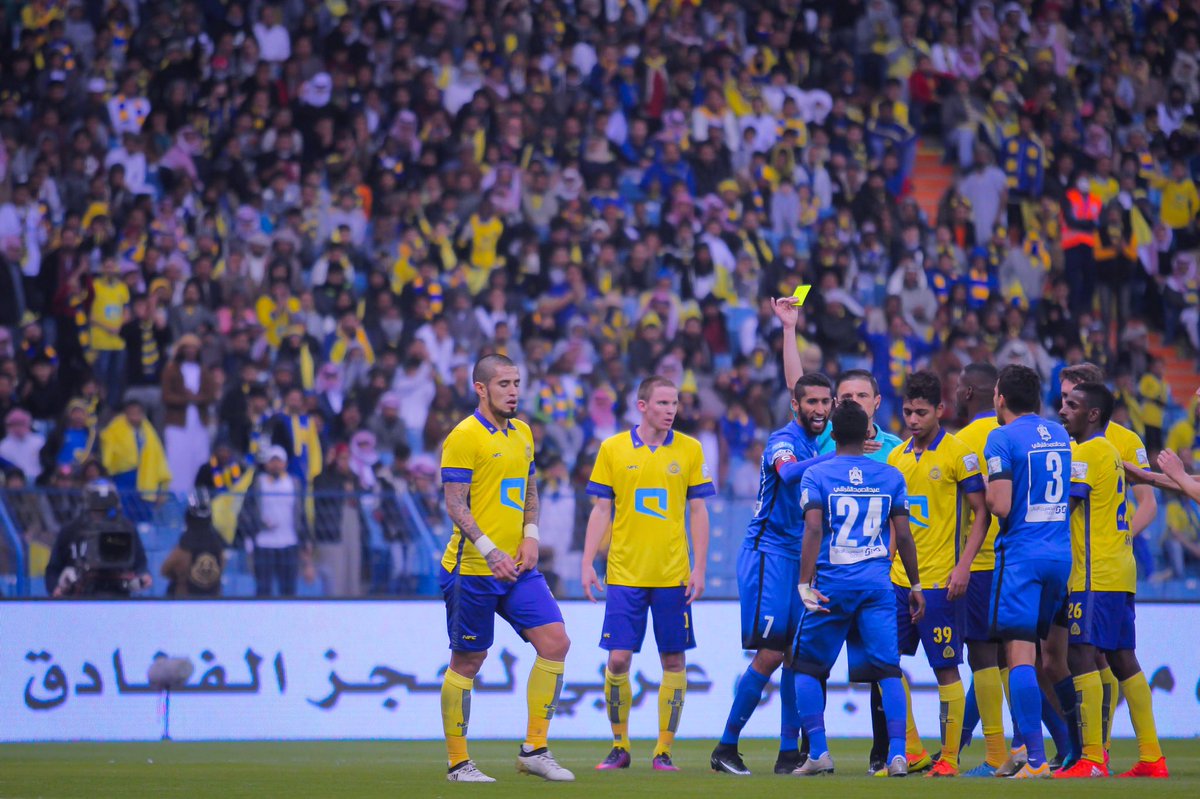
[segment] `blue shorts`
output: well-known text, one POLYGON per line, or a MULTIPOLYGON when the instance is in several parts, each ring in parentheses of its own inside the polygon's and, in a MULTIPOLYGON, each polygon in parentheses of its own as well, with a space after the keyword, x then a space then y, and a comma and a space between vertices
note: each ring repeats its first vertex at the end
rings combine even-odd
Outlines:
POLYGON ((951 601, 947 599, 948 588, 933 588, 924 590, 926 605, 925 614, 917 625, 912 623, 909 602, 910 589, 894 584, 899 652, 903 655, 914 655, 919 641, 931 668, 937 669, 958 667, 963 661, 963 651, 965 619, 965 604, 962 600, 951 601))
POLYGON ((1108 591, 1084 591, 1070 593, 1067 616, 1071 644, 1090 644, 1103 651, 1134 650, 1136 646, 1135 621, 1135 597, 1133 593, 1108 591))
POLYGON ((989 607, 989 636, 1001 640, 1022 640, 1036 642, 1046 637, 1052 624, 1062 609, 1068 595, 1067 586, 1071 569, 1071 562, 1034 559, 1014 561, 1008 560, 1003 552, 998 552, 989 607))
POLYGON ((765 649, 781 652, 787 651, 793 640, 804 608, 797 587, 799 580, 799 561, 782 555, 743 548, 739 552, 737 562, 738 583, 741 612, 742 649, 751 650, 765 649))
POLYGON ((639 588, 609 584, 600 647, 606 650, 622 650, 640 652, 647 626, 647 616, 652 611, 656 644, 660 653, 682 652, 695 647, 691 609, 686 600, 686 587, 639 588))
POLYGON ((853 681, 875 681, 883 678, 900 676, 894 592, 891 587, 867 589, 831 589, 822 591, 829 599, 829 613, 805 611, 798 628, 793 653, 793 670, 822 679, 826 679, 844 644, 851 637, 855 637, 859 663, 851 666, 853 681))
POLYGON ((965 606, 965 626, 963 638, 967 642, 990 642, 989 606, 994 576, 993 570, 971 572, 966 594, 961 601, 965 606))
POLYGON ((446 604, 448 632, 451 650, 465 652, 487 651, 493 643, 495 615, 499 615, 524 637, 524 631, 549 624, 563 622, 563 617, 543 575, 536 569, 522 573, 515 583, 506 583, 491 576, 463 575, 447 571, 443 567, 439 579, 446 604))

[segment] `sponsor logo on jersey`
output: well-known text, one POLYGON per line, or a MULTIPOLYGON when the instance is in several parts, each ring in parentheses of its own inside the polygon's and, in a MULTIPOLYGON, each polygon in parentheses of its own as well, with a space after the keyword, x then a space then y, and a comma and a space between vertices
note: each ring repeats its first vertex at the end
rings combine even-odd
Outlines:
POLYGON ((852 485, 863 485, 864 480, 862 471, 859 468, 855 467, 850 469, 849 474, 849 480, 852 485))
POLYGON ((1047 427, 1043 423, 1036 428, 1037 433, 1043 441, 1047 442, 1051 441, 1052 437, 1047 427))

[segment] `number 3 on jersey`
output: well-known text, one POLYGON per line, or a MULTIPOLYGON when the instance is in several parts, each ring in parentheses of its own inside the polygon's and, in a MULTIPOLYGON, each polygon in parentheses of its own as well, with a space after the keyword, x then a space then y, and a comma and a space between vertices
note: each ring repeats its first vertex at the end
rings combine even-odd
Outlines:
POLYGON ((830 526, 837 531, 831 546, 829 555, 831 564, 851 564, 887 555, 887 547, 882 542, 882 525, 890 513, 890 498, 881 496, 861 496, 833 495, 828 498, 830 526))
POLYGON ((1028 454, 1029 472, 1029 479, 1026 521, 1034 523, 1064 521, 1067 517, 1066 484, 1068 478, 1062 452, 1056 451, 1035 451, 1028 454))

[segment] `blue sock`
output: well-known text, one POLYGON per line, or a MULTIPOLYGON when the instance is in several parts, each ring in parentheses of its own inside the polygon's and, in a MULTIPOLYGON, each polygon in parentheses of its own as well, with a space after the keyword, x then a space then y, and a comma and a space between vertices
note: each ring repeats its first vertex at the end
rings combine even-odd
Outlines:
POLYGON ((887 760, 889 764, 894 757, 905 755, 905 745, 907 718, 907 704, 904 689, 899 677, 889 677, 879 681, 880 688, 889 742, 887 760))
POLYGON ((1082 751, 1082 744, 1079 717, 1078 699, 1072 678, 1069 677, 1054 685, 1053 689, 1063 710, 1063 717, 1057 713, 1047 697, 1043 696, 1043 703, 1041 712, 1042 720, 1054 741, 1058 753, 1069 759, 1073 756, 1077 758, 1082 751))
POLYGON ((724 745, 736 746, 742 730, 760 701, 764 689, 770 679, 756 671, 749 665, 739 680, 735 689, 733 702, 720 743, 724 745))
POLYGON ((1009 684, 1015 722, 1022 735, 1026 747, 1029 765, 1039 767, 1046 762, 1041 724, 1041 708, 1042 694, 1038 685, 1035 668, 1029 664, 1010 668, 1009 684))
POLYGON ((823 712, 824 703, 820 681, 807 674, 795 673, 794 683, 795 687, 796 707, 805 709, 803 714, 799 716, 801 725, 808 737, 810 746, 809 751, 811 756, 817 758, 829 751, 825 732, 823 712))
POLYGON ((960 742, 960 750, 969 746, 972 740, 975 729, 980 720, 979 711, 975 691, 974 681, 972 681, 965 698, 965 711, 960 742))
POLYGON ((800 720, 796 700, 795 674, 790 668, 784 667, 781 672, 780 683, 781 718, 780 751, 785 752, 798 750, 798 740, 800 732, 800 720))

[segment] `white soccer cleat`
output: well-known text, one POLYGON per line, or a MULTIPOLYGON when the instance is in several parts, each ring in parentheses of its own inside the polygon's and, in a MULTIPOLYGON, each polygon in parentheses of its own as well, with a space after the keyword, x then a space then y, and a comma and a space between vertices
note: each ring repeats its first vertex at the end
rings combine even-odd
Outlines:
POLYGON ((833 760, 828 751, 816 758, 810 757, 801 765, 791 773, 795 776, 807 777, 813 776, 833 774, 835 769, 833 760))
POLYGON ((1000 778, 1010 777, 1014 775, 1024 767, 1028 761, 1027 751, 1026 747, 1022 746, 1017 749, 1013 749, 1005 763, 995 770, 995 777, 1000 778))
POLYGON ((556 781, 569 782, 575 780, 575 775, 569 770, 559 765, 548 748, 544 747, 527 752, 523 746, 518 757, 516 766, 519 773, 536 776, 548 781, 556 781))
POLYGON ((479 770, 475 763, 470 759, 450 769, 447 774, 447 781, 454 782, 491 783, 497 782, 494 778, 490 777, 479 770))
POLYGON ((903 755, 898 755, 889 762, 887 769, 887 777, 906 777, 908 773, 908 766, 907 757, 903 755))

